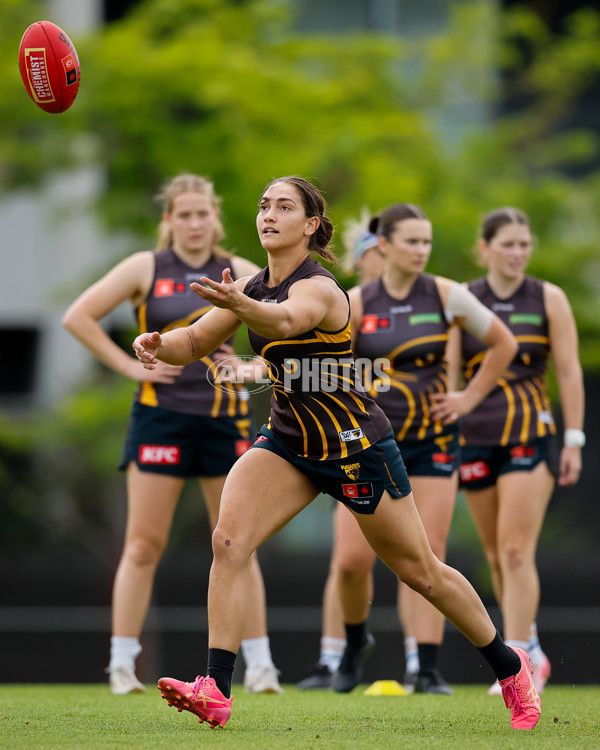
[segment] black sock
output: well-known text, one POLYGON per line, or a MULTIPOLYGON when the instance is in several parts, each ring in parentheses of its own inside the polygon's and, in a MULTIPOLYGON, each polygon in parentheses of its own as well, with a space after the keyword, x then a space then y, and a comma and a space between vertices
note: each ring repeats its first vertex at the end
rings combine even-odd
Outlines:
POLYGON ((439 651, 439 644, 423 643, 424 644, 418 643, 419 667, 419 674, 432 674, 437 672, 439 651))
POLYGON ((518 673, 521 668, 521 662, 519 657, 514 650, 506 645, 497 630, 496 635, 489 645, 478 649, 482 655, 488 662, 493 670, 498 680, 502 680, 518 673))
POLYGON ((367 643, 367 621, 357 624, 345 624, 347 647, 348 651, 357 651, 367 643))
POLYGON ((227 650, 215 648, 209 648, 208 653, 208 676, 214 679, 218 688, 227 699, 231 694, 231 686, 234 667, 235 666, 236 654, 227 650))

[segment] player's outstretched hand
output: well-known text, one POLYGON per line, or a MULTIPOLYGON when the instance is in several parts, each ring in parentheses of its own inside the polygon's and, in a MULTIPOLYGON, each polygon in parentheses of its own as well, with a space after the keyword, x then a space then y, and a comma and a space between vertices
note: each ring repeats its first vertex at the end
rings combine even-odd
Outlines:
POLYGON ((146 369, 152 370, 156 368, 157 360, 156 356, 159 348, 161 346, 162 340, 161 334, 155 331, 151 333, 143 333, 136 337, 132 345, 137 357, 146 369))
POLYGON ((206 277, 201 277, 200 282, 194 282, 190 284, 190 288, 197 294, 217 307, 227 309, 234 311, 241 301, 243 296, 240 292, 231 276, 231 272, 229 268, 225 268, 222 273, 222 282, 217 282, 206 277))

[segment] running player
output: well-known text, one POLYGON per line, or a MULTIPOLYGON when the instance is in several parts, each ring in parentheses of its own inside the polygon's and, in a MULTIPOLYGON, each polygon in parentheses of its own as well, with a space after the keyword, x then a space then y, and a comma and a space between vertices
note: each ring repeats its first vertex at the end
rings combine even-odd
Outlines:
MULTIPOLYGON (((221 282, 205 278, 191 285, 194 292, 217 307, 191 326, 166 333, 150 332, 138 336, 132 344, 139 359, 149 369, 157 368, 159 360, 181 365, 197 360, 234 334, 243 322, 248 326, 253 349, 267 360, 274 388, 269 423, 262 428, 254 445, 234 466, 225 481, 217 526, 213 534, 213 558, 208 593, 209 630, 208 677, 199 676, 191 683, 161 677, 158 686, 169 704, 191 712, 214 726, 224 726, 231 714, 231 682, 246 609, 250 559, 257 547, 289 522, 322 491, 350 506, 367 540, 384 562, 404 581, 442 611, 486 657, 502 685, 514 728, 532 728, 540 718, 541 702, 534 689, 526 653, 505 646, 477 594, 465 578, 433 555, 413 500, 410 484, 388 419, 355 379, 350 344, 350 313, 347 295, 331 274, 309 256, 312 250, 328 261, 334 258, 327 248, 334 228, 326 215, 323 197, 313 185, 298 177, 284 177, 268 184, 260 200, 257 226, 260 240, 268 255, 268 266, 253 277, 234 281, 226 269, 221 282), (352 464, 353 479, 348 474, 347 464, 352 464)), ((470 398, 476 397, 473 389, 470 394, 440 394, 432 417, 446 421, 463 412, 470 398)))
MULTIPOLYGON (((536 547, 546 511, 555 483, 552 466, 552 440, 556 430, 546 390, 545 376, 548 358, 552 356, 559 392, 565 431, 558 471, 558 483, 562 486, 576 484, 581 470, 581 449, 586 442, 583 431, 584 393, 582 370, 579 362, 577 329, 567 297, 559 287, 526 274, 534 243, 528 217, 516 208, 500 208, 486 215, 480 230, 479 250, 487 269, 487 275, 469 283, 468 288, 485 305, 499 316, 513 332, 518 342, 518 353, 505 374, 478 407, 459 421, 464 444, 460 466, 461 483, 490 568, 494 593, 502 612, 505 637, 510 644, 527 650, 530 656, 537 690, 541 693, 550 674, 550 662, 540 647, 535 623, 540 593, 536 559, 536 547)), ((470 383, 476 376, 484 353, 479 342, 466 333, 461 337, 465 380, 470 383)), ((497 684, 490 689, 492 694, 501 692, 497 684)))
MULTIPOLYGON (((164 208, 156 252, 139 252, 124 260, 82 294, 67 310, 62 324, 101 361, 116 372, 141 383, 135 395, 128 435, 120 468, 127 472, 128 508, 126 538, 113 589, 113 630, 109 670, 111 690, 118 695, 145 690, 135 673, 135 659, 142 650, 139 639, 149 607, 156 568, 168 540, 173 516, 186 479, 198 476, 212 528, 216 525, 221 492, 226 475, 239 456, 249 447, 254 436, 246 389, 229 383, 216 384, 209 370, 218 353, 206 353, 202 360, 185 367, 163 364, 150 372, 113 342, 98 322, 125 300, 132 303, 140 331, 154 330, 167 331, 187 325, 206 314, 212 305, 191 292, 188 284, 206 274, 219 275, 228 266, 235 277, 254 273, 258 268, 248 260, 230 256, 218 244, 225 238, 220 219, 220 198, 216 196, 211 182, 202 177, 184 174, 174 178, 160 195, 164 208)), ((250 692, 282 692, 272 660, 267 633, 264 585, 256 556, 252 557, 250 583, 253 593, 242 647, 246 663, 245 685, 250 692)), ((230 339, 221 348, 220 355, 233 353, 230 339)))

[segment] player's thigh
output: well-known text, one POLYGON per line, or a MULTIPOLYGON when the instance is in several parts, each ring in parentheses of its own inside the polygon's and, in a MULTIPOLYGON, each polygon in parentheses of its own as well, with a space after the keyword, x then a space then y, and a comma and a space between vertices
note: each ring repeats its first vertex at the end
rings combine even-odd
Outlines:
POLYGON ((498 497, 496 484, 479 490, 464 490, 466 500, 470 514, 485 551, 488 553, 494 553, 497 548, 498 504, 498 497))
POLYGON ((126 537, 127 541, 142 539, 165 545, 169 535, 175 510, 185 481, 182 478, 165 474, 141 471, 134 462, 130 462, 127 469, 128 511, 126 537))
POLYGON ((431 550, 422 522, 415 505, 412 493, 401 498, 392 498, 386 490, 383 495, 374 514, 368 515, 356 515, 360 528, 377 555, 391 569, 403 580, 407 581, 411 585, 424 577, 432 577, 440 563, 431 550))
POLYGON ((547 508, 554 486, 554 479, 546 463, 542 462, 531 471, 506 472, 498 477, 497 485, 499 509, 498 514, 498 544, 514 542, 523 545, 536 545, 547 508))
POLYGON ((454 472, 451 477, 409 476, 413 491, 415 503, 430 542, 436 551, 444 549, 446 540, 449 532, 454 510, 458 481, 458 473, 454 472))
POLYGON ((199 478, 199 482, 204 498, 209 518, 211 530, 214 530, 218 519, 220 502, 223 488, 226 479, 226 475, 220 475, 218 476, 207 476, 199 478))
POLYGON ((376 558, 375 553, 365 537, 353 513, 342 503, 338 501, 334 516, 334 538, 333 563, 337 571, 352 572, 359 574, 367 574, 373 568, 376 558))
POLYGON ((318 495, 319 491, 311 481, 288 461, 271 451, 254 448, 244 454, 235 464, 228 475, 223 488, 217 525, 213 538, 213 545, 223 534, 236 539, 247 548, 254 549, 283 527, 318 495))

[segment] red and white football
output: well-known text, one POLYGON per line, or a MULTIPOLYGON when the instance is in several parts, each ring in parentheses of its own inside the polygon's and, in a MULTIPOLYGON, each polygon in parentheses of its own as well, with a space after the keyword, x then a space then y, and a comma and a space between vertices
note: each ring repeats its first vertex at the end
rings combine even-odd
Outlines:
POLYGON ((63 113, 73 104, 78 92, 80 81, 80 65, 78 56, 74 46, 65 32, 54 23, 43 20, 29 26, 22 37, 19 50, 19 66, 24 85, 32 101, 43 110, 50 113, 63 113))

